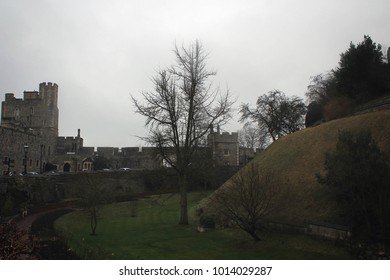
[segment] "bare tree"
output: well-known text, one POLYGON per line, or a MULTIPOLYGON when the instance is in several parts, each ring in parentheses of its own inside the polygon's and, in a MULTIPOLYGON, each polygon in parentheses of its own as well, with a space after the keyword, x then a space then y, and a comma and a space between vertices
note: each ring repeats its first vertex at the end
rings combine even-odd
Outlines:
POLYGON ((213 89, 209 80, 217 72, 207 70, 206 65, 207 55, 200 43, 197 41, 187 48, 176 46, 174 52, 176 59, 176 65, 164 70, 160 70, 152 81, 156 90, 152 92, 142 92, 144 103, 131 96, 137 112, 146 118, 146 124, 150 133, 144 140, 157 147, 164 160, 177 171, 180 182, 180 217, 179 224, 188 224, 187 203, 187 186, 186 179, 193 156, 201 144, 212 125, 216 126, 224 124, 230 119, 233 102, 228 91, 222 95, 219 88, 213 89))
POLYGON ((98 221, 100 217, 100 209, 102 205, 111 201, 111 194, 109 194, 97 179, 94 179, 92 175, 86 174, 83 181, 82 181, 79 192, 80 192, 81 206, 83 207, 90 219, 91 235, 95 236, 98 224, 98 221))
POLYGON ((330 72, 310 77, 310 83, 305 94, 309 102, 316 102, 319 104, 323 105, 332 98, 337 95, 336 88, 336 83, 334 74, 331 70, 330 72))
POLYGON ((268 138, 267 131, 265 131, 258 126, 254 125, 250 123, 248 123, 244 125, 244 127, 238 132, 239 134, 239 138, 238 139, 240 147, 249 148, 255 150, 258 148, 260 149, 264 149, 267 147, 268 143, 268 138))
POLYGON ((256 108, 250 108, 248 103, 241 105, 241 121, 249 120, 258 124, 259 128, 268 132, 273 141, 285 135, 296 131, 304 127, 304 116, 306 112, 306 107, 301 98, 295 97, 288 98, 282 91, 274 90, 268 93, 258 97, 256 104, 256 108))
POLYGON ((225 220, 231 222, 247 233, 256 241, 260 241, 261 239, 258 233, 262 225, 262 221, 269 213, 272 208, 272 200, 278 192, 279 184, 275 175, 271 172, 263 170, 256 164, 253 163, 248 165, 236 175, 232 179, 230 184, 217 190, 211 197, 220 216, 225 220))

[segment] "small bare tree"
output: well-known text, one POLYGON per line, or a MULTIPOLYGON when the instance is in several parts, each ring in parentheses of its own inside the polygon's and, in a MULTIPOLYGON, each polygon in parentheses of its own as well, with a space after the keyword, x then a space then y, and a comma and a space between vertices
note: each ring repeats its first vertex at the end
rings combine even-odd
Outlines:
POLYGON ((229 185, 221 188, 211 197, 220 216, 225 220, 235 225, 247 233, 256 241, 261 241, 258 231, 260 230, 262 221, 268 214, 272 208, 272 200, 278 192, 279 184, 275 175, 271 172, 263 170, 257 165, 253 163, 248 165, 241 171, 233 177, 229 185))
POLYGON ((239 139, 238 139, 240 147, 249 148, 253 150, 260 149, 265 149, 268 145, 269 144, 267 131, 266 131, 260 127, 257 126, 250 123, 246 123, 243 128, 239 131, 239 139))
POLYGON ((97 228, 98 222, 99 217, 100 219, 100 209, 102 205, 111 201, 111 194, 108 193, 97 179, 93 178, 93 175, 85 174, 86 176, 81 187, 80 188, 80 192, 81 204, 84 209, 87 213, 90 219, 91 235, 95 236, 97 228))

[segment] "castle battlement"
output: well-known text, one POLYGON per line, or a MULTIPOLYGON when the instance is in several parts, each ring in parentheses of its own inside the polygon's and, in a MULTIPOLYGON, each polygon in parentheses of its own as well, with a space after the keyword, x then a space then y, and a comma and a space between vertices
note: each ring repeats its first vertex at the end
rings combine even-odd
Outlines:
POLYGON ((238 141, 238 133, 236 132, 228 133, 230 132, 224 132, 220 133, 216 132, 213 132, 208 135, 208 141, 226 142, 237 143, 238 141))
POLYGON ((24 99, 25 101, 30 100, 35 100, 40 99, 40 95, 39 95, 38 91, 24 91, 24 99))
POLYGON ((58 87, 58 85, 54 83, 49 82, 47 83, 43 82, 45 83, 40 83, 39 87, 39 91, 33 90, 28 90, 23 92, 23 98, 15 98, 15 94, 13 93, 6 93, 5 96, 5 101, 6 103, 16 101, 25 101, 43 99, 49 99, 53 101, 51 102, 47 102, 47 104, 53 103, 53 104, 57 105, 58 87))
POLYGON ((21 101, 23 99, 19 99, 15 98, 14 93, 6 93, 5 96, 5 102, 21 101))
POLYGON ((58 99, 58 86, 54 83, 41 83, 39 86, 39 91, 34 90, 32 91, 24 91, 23 98, 15 98, 14 93, 5 93, 5 101, 2 102, 1 123, 2 126, 11 127, 17 127, 38 129, 44 129, 48 128, 53 129, 58 134, 58 109, 57 105, 58 99))
POLYGON ((40 82, 40 86, 39 84, 40 88, 42 87, 51 88, 53 88, 58 89, 58 85, 56 83, 48 82, 42 82, 41 84, 40 82))

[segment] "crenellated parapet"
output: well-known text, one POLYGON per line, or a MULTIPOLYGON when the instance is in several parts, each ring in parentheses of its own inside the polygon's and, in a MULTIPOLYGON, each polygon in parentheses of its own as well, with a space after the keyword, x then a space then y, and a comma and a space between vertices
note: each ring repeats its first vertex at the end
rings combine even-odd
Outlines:
POLYGON ((23 98, 15 98, 14 93, 5 93, 5 99, 2 103, 1 124, 4 127, 18 128, 41 130, 43 129, 50 130, 52 134, 57 134, 52 136, 58 136, 58 119, 59 112, 57 104, 58 100, 58 85, 54 83, 41 83, 39 86, 39 91, 24 91, 23 98))
POLYGON ((32 100, 40 100, 41 98, 41 97, 38 91, 24 91, 23 96, 23 97, 25 101, 32 100))
POLYGON ((215 133, 210 133, 210 137, 211 135, 214 139, 214 141, 222 142, 227 143, 238 143, 238 133, 236 132, 228 133, 230 132, 224 132, 220 133, 214 132, 215 133))
POLYGON ((51 106, 57 106, 58 98, 58 85, 54 83, 49 82, 47 83, 40 83, 39 88, 39 94, 42 100, 44 100, 45 104, 51 106))

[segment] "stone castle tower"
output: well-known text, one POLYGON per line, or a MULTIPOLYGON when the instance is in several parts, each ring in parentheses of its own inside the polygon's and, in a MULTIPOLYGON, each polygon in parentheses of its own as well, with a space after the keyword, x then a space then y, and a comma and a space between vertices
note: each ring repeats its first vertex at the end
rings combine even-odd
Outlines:
POLYGON ((224 132, 220 133, 220 129, 218 125, 217 130, 218 131, 214 131, 213 127, 210 128, 210 133, 207 137, 208 146, 212 151, 213 158, 218 165, 222 165, 239 166, 239 152, 238 137, 238 133, 232 133, 224 132))
POLYGON ((57 84, 48 82, 39 84, 39 91, 24 91, 23 98, 16 98, 13 93, 5 93, 5 99, 2 103, 1 113, 0 150, 0 155, 4 163, 8 160, 15 162, 14 166, 15 170, 20 171, 25 163, 24 147, 28 147, 28 155, 27 170, 42 170, 45 163, 50 161, 56 149, 58 133, 58 121, 59 117, 58 102, 58 88, 57 84))
POLYGON ((7 93, 5 96, 5 101, 2 102, 2 108, 1 123, 2 127, 13 128, 26 128, 36 130, 45 130, 46 133, 51 133, 58 137, 58 116, 59 112, 57 104, 58 100, 58 88, 57 84, 49 83, 41 83, 39 86, 39 92, 35 91, 24 91, 24 99, 15 98, 13 93, 7 93))

